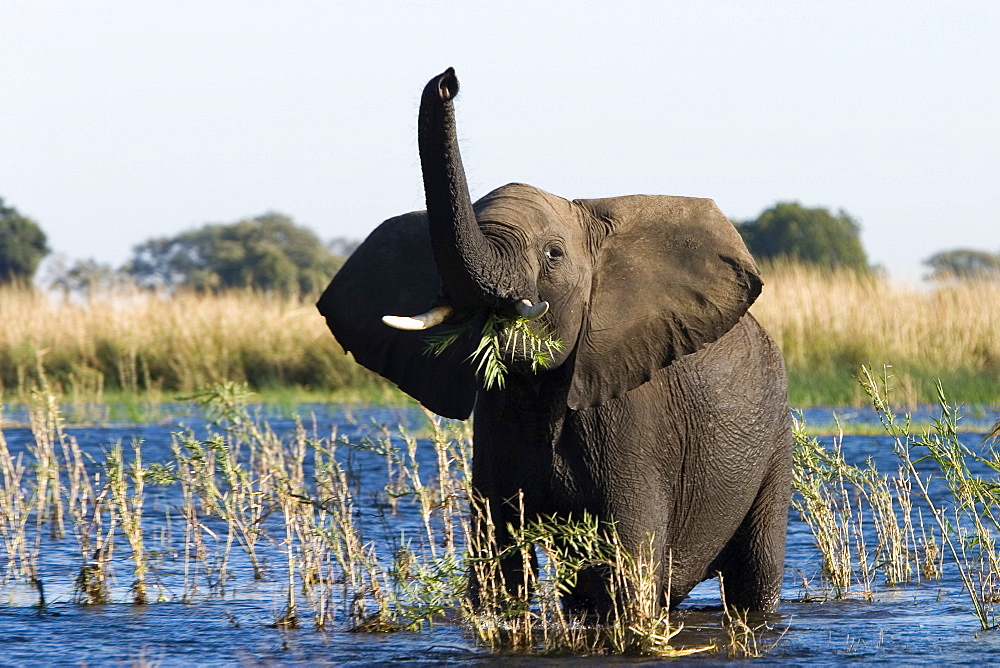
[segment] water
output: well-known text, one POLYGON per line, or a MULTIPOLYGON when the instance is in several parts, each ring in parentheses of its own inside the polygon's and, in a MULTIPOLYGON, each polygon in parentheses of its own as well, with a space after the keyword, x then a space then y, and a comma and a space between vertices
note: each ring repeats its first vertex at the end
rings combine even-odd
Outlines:
MULTIPOLYGON (((129 603, 131 574, 128 545, 119 532, 115 547, 112 603, 97 606, 74 603, 73 585, 82 560, 73 536, 52 540, 44 528, 38 569, 47 605, 39 609, 37 588, 23 582, 0 585, 0 665, 217 665, 252 664, 366 665, 402 662, 412 665, 606 664, 607 657, 548 658, 498 655, 478 646, 458 623, 440 622, 421 633, 349 633, 343 611, 325 632, 314 631, 306 617, 300 630, 275 628, 288 596, 280 534, 273 527, 261 549, 269 564, 264 580, 254 582, 249 564, 236 545, 232 551, 231 578, 224 591, 211 591, 203 583, 192 603, 180 603, 183 592, 178 484, 167 487, 147 485, 145 494, 146 546, 153 553, 149 590, 152 604, 140 606, 129 603)), ((892 588, 876 584, 871 601, 853 599, 834 601, 818 598, 820 556, 808 527, 793 510, 790 514, 783 600, 778 615, 751 617, 751 625, 767 627, 759 635, 772 649, 754 662, 792 664, 844 664, 874 661, 914 665, 1000 662, 1000 631, 983 632, 955 570, 947 567, 943 579, 892 588)), ((385 492, 385 457, 368 449, 350 452, 363 531, 390 555, 402 530, 410 537, 421 536, 420 514, 404 501, 392 515, 385 492)), ((133 439, 142 439, 144 463, 171 460, 171 434, 185 427, 202 438, 210 426, 191 406, 179 405, 168 408, 176 417, 149 424, 107 421, 100 425, 66 429, 98 462, 113 443, 121 442, 128 458, 133 439)), ((335 433, 353 443, 382 436, 399 426, 420 434, 427 420, 419 411, 402 409, 342 410, 306 405, 297 410, 308 432, 318 439, 335 433)), ((681 643, 702 644, 719 638, 720 613, 716 582, 700 584, 675 618, 685 625, 681 643)), ((884 473, 896 471, 891 440, 884 436, 846 436, 841 444, 846 460, 858 462, 873 456, 884 473)), ((6 410, 4 435, 12 454, 26 457, 34 440, 25 415, 6 410)), ((298 425, 286 415, 264 415, 276 434, 290 441, 298 425)), ((978 445, 996 413, 965 421, 981 431, 963 435, 965 444, 978 445)), ((435 455, 428 441, 419 441, 418 460, 423 471, 434 469, 435 455)), ((709 664, 727 662, 724 652, 690 656, 684 661, 709 664)), ((807 412, 808 424, 830 423, 830 409, 807 412)), ((842 420, 876 421, 864 412, 840 410, 842 420)), ((616 658, 615 663, 660 663, 663 659, 616 658)), ((206 526, 220 536, 225 529, 206 520, 206 526)), ((0 571, 7 557, 0 552, 0 571)))

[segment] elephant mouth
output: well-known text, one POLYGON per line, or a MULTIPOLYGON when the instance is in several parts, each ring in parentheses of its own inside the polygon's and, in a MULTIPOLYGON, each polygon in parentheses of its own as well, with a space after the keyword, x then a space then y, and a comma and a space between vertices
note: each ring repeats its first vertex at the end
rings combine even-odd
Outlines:
POLYGON ((547 323, 538 319, 530 320, 522 317, 511 320, 500 318, 489 319, 483 329, 483 337, 480 345, 496 345, 498 357, 513 368, 526 372, 536 373, 552 366, 558 353, 563 350, 563 342, 555 337, 547 323))
POLYGON ((408 317, 400 316, 383 316, 383 323, 398 329, 421 331, 457 320, 456 324, 427 338, 427 354, 439 355, 462 338, 476 339, 471 330, 479 329, 478 343, 467 358, 486 389, 504 386, 505 378, 510 371, 535 374, 552 365, 564 344, 553 335, 543 316, 548 312, 548 303, 543 301, 535 304, 525 298, 514 305, 513 314, 490 311, 459 314, 449 305, 439 305, 423 314, 408 317))
POLYGON ((537 319, 529 320, 521 316, 512 318, 492 313, 485 318, 478 346, 469 357, 486 389, 490 389, 494 386, 503 387, 507 372, 513 371, 520 375, 536 374, 553 366, 557 356, 563 349, 563 342, 555 337, 547 325, 537 319))
MULTIPOLYGON (((425 313, 413 316, 404 316, 386 315, 382 317, 383 323, 397 329, 415 331, 424 330, 443 323, 451 317, 455 312, 452 306, 448 304, 436 305, 425 313)), ((541 301, 536 304, 527 299, 523 299, 515 303, 514 308, 518 317, 528 321, 534 321, 547 313, 549 306, 548 302, 541 301)))

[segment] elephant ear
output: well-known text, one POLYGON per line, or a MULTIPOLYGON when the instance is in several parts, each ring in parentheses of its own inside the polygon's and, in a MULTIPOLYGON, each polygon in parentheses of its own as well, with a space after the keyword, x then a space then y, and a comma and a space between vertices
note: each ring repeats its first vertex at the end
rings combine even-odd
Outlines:
POLYGON ((599 405, 649 381, 658 370, 720 338, 737 323, 760 293, 762 284, 757 267, 736 229, 710 199, 638 195, 614 198, 575 201, 591 213, 599 250, 586 321, 579 337, 568 404, 573 410, 599 405))
POLYGON ((447 330, 447 325, 439 325, 423 331, 404 331, 391 328, 380 320, 386 315, 410 316, 428 311, 440 294, 440 280, 432 253, 426 213, 409 213, 385 221, 359 246, 332 280, 317 304, 330 329, 345 351, 351 352, 357 362, 397 384, 401 389, 432 411, 448 418, 465 419, 472 413, 477 387, 473 369, 466 359, 475 346, 466 334, 437 356, 427 353, 428 339, 447 330))

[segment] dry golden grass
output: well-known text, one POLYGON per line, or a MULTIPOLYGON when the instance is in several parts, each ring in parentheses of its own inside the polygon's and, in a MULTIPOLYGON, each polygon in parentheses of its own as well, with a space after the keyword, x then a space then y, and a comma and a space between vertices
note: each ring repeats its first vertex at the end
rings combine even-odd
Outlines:
POLYGON ((50 383, 68 394, 81 393, 99 396, 104 389, 187 392, 224 380, 245 381, 255 388, 292 386, 326 390, 349 388, 365 391, 384 386, 342 352, 311 302, 252 292, 232 292, 215 295, 181 294, 170 297, 136 292, 82 302, 64 301, 36 292, 7 288, 0 293, 0 389, 19 394, 37 382, 41 365, 50 383))
MULTIPOLYGON (((255 389, 294 387, 351 396, 386 396, 388 386, 343 355, 311 301, 244 291, 210 295, 182 294, 170 297, 136 292, 82 302, 66 301, 23 289, 0 288, 0 389, 11 397, 37 384, 40 364, 50 382, 69 396, 100 397, 104 390, 186 392, 225 380, 246 381, 255 389)), ((935 383, 940 377, 954 400, 980 404, 1000 401, 1000 282, 909 286, 879 277, 806 269, 800 266, 778 265, 765 267, 765 290, 752 311, 780 344, 788 365, 793 405, 867 403, 861 387, 854 379, 862 365, 877 369, 889 364, 895 377, 895 400, 908 404, 936 401, 935 383)))
POLYGON ((793 265, 775 265, 764 268, 765 289, 752 311, 779 344, 788 365, 793 403, 847 403, 868 402, 861 387, 854 379, 863 364, 878 369, 888 364, 895 379, 895 399, 908 404, 936 401, 935 382, 940 377, 954 399, 966 402, 994 402, 1000 400, 1000 282, 967 282, 936 285, 909 285, 878 276, 860 276, 850 271, 820 271, 793 265))

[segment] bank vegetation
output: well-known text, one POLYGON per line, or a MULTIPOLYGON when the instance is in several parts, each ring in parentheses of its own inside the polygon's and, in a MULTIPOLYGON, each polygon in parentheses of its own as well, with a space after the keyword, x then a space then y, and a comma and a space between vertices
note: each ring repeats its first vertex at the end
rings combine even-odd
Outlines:
MULTIPOLYGON (((68 399, 101 400, 118 393, 168 398, 224 381, 244 382, 259 392, 302 390, 318 399, 381 400, 399 396, 383 381, 355 364, 338 346, 313 305, 316 296, 300 298, 247 290, 169 294, 123 289, 81 300, 8 285, 0 289, 0 386, 5 401, 23 397, 45 374, 51 387, 68 399)), ((782 263, 764 268, 765 289, 752 311, 781 345, 788 366, 793 406, 868 403, 855 378, 862 365, 880 369, 887 364, 895 378, 896 399, 905 404, 934 403, 939 378, 956 401, 979 404, 1000 402, 1000 281, 955 281, 931 285, 899 283, 885 277, 846 270, 820 270, 782 263)))

